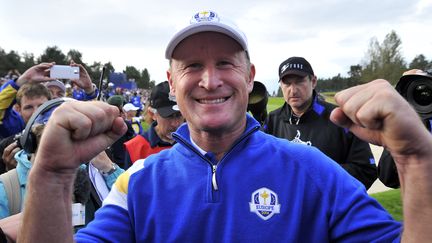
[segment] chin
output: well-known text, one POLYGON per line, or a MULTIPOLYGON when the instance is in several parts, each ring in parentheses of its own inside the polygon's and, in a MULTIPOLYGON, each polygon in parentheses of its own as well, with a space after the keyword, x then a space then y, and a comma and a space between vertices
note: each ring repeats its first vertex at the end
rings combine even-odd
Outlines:
POLYGON ((209 132, 214 131, 219 131, 223 129, 228 126, 229 122, 228 121, 218 120, 214 120, 214 119, 210 121, 204 121, 202 122, 200 128, 201 126, 202 130, 209 132))

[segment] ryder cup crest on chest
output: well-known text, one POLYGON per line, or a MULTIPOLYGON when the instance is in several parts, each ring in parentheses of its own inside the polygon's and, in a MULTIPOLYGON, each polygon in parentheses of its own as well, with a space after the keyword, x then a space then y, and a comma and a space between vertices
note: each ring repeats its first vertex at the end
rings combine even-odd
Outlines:
POLYGON ((278 199, 278 195, 270 189, 263 187, 253 192, 251 196, 251 202, 249 203, 250 209, 250 211, 256 213, 261 219, 266 220, 270 219, 274 214, 276 214, 280 213, 280 206, 278 199))

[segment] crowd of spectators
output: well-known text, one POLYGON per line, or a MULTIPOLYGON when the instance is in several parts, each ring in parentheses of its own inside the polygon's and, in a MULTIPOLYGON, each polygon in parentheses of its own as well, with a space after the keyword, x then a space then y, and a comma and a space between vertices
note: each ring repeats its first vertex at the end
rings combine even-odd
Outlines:
MULTIPOLYGON (((151 131, 152 144, 147 143, 149 151, 136 159, 143 159, 149 155, 162 149, 152 149, 154 141, 159 139, 158 134, 163 134, 163 140, 166 136, 167 129, 159 131, 163 126, 165 118, 156 119, 154 113, 147 113, 147 109, 154 109, 149 106, 151 90, 142 89, 128 90, 108 85, 104 90, 99 90, 82 65, 71 62, 71 65, 80 67, 80 78, 75 80, 50 79, 49 74, 49 69, 54 63, 41 63, 30 68, 22 74, 13 69, 1 78, 0 100, 0 228, 8 232, 11 228, 14 233, 6 235, 15 239, 17 229, 19 228, 26 190, 27 176, 32 166, 36 151, 28 151, 23 144, 27 139, 26 130, 30 130, 31 137, 36 137, 37 144, 40 141, 44 127, 54 109, 63 103, 75 100, 89 102, 95 101, 101 92, 100 99, 118 108, 129 130, 123 136, 79 170, 76 178, 74 203, 84 207, 72 207, 74 215, 78 217, 74 221, 74 228, 78 229, 86 225, 93 219, 95 211, 102 206, 102 202, 107 195, 112 185, 118 176, 132 165, 129 153, 125 148, 125 143, 137 136, 149 138, 146 134, 148 127, 151 131), (10 188, 9 184, 18 186, 10 188), (48 112, 46 106, 51 107, 48 112), (82 216, 84 220, 78 220, 82 216), (159 127, 157 122, 162 123, 159 127), (154 129, 158 127, 158 132, 154 129)), ((154 94, 153 99, 168 100, 169 89, 167 85, 163 94, 154 94)), ((169 132, 174 131, 181 123, 169 128, 169 132)), ((164 145, 168 148, 175 142, 171 140, 164 145)), ((177 109, 176 121, 183 121, 178 118, 180 113, 177 109)), ((168 104, 172 106, 175 102, 168 104)))
MULTIPOLYGON (((91 222, 104 201, 108 204, 91 227, 78 233, 78 239, 88 239, 96 235, 102 239, 123 236, 101 231, 112 227, 104 225, 102 218, 121 218, 116 224, 122 227, 143 226, 145 220, 162 220, 160 224, 153 226, 157 234, 147 231, 139 235, 130 228, 121 233, 126 237, 158 238, 165 240, 185 236, 191 239, 213 239, 213 234, 195 229, 204 227, 205 212, 209 212, 209 227, 226 230, 220 221, 227 222, 232 228, 249 232, 247 236, 228 231, 214 239, 255 239, 252 233, 263 225, 255 219, 236 222, 235 215, 246 210, 235 201, 228 205, 234 213, 217 206, 235 197, 247 198, 244 189, 255 183, 269 184, 278 190, 285 203, 291 202, 290 211, 285 209, 277 227, 286 239, 317 239, 358 241, 365 235, 371 240, 400 238, 401 224, 392 220, 388 213, 367 196, 366 191, 377 178, 377 169, 368 143, 373 132, 390 141, 389 150, 400 156, 394 159, 412 162, 412 157, 405 154, 406 143, 413 140, 413 135, 398 132, 395 120, 402 120, 401 112, 379 103, 386 97, 401 106, 404 111, 412 115, 413 111, 392 89, 387 82, 380 80, 345 91, 339 97, 338 102, 343 105, 353 97, 357 106, 366 107, 374 122, 381 121, 381 127, 374 129, 367 128, 362 122, 371 122, 364 116, 353 115, 356 106, 339 107, 323 101, 315 90, 317 79, 310 63, 301 57, 290 57, 279 66, 279 81, 285 101, 282 107, 270 113, 263 125, 245 113, 248 94, 252 91, 255 67, 249 60, 247 42, 237 27, 221 25, 222 31, 214 31, 213 24, 204 25, 191 23, 182 35, 175 35, 167 48, 166 56, 171 62, 167 81, 161 82, 150 91, 142 89, 129 90, 116 87, 112 82, 100 91, 82 64, 71 61, 70 66, 79 67, 79 79, 67 80, 50 78, 49 73, 54 63, 40 63, 21 73, 13 69, 1 78, 0 99, 0 238, 15 241, 21 224, 26 194, 34 201, 42 200, 34 196, 36 186, 32 178, 41 178, 41 163, 39 145, 55 144, 54 139, 46 140, 54 126, 70 136, 57 137, 62 144, 76 142, 74 131, 84 131, 88 136, 80 142, 98 146, 95 136, 105 132, 110 142, 97 153, 95 147, 75 151, 78 159, 84 158, 75 172, 71 205, 73 224, 75 231, 91 222), (166 210, 157 215, 150 211, 131 212, 154 189, 149 207, 159 204, 166 210), (381 110, 393 115, 384 117, 357 94, 357 89, 374 97, 374 102, 381 105, 381 110), (206 75, 199 83, 193 76, 200 72, 217 73, 226 84, 222 84, 206 75), (200 202, 192 205, 189 197, 196 199, 202 191, 207 191, 205 205, 200 202), (196 235, 188 235, 182 227, 193 223, 196 235), (96 120, 98 114, 92 110, 105 111, 107 121, 96 120), (257 180, 246 180, 238 175, 246 171, 257 180), (306 231, 310 223, 315 228, 314 234, 295 234, 306 231), (201 63, 190 65, 190 50, 201 63), (281 224, 292 220, 291 215, 298 224, 288 227, 281 224), (136 190, 127 195, 129 189, 151 188, 144 192, 136 190), (81 118, 92 118, 90 124, 81 123, 81 118), (269 178, 257 175, 268 171, 273 177, 269 178), (136 173, 143 168, 147 157, 149 169, 136 173), (226 89, 217 94, 216 89, 226 85, 226 89), (375 87, 381 87, 387 96, 379 93, 375 87), (404 146, 391 145, 393 139, 404 146), (191 213, 180 212, 185 206, 191 213), (198 42, 205 48, 195 48, 198 42), (196 32, 189 33, 191 28, 196 28, 196 32), (201 160, 207 163, 190 163, 201 160), (123 129, 124 133, 113 134, 123 129), (198 215, 194 215, 197 204, 198 215), (100 133, 99 125, 105 130, 100 133), (218 55, 224 56, 220 62, 218 55)), ((275 214, 281 213, 278 194, 264 186, 253 191, 249 209, 265 222, 275 214), (270 207, 271 211, 259 210, 270 207)), ((430 144, 425 130, 417 129, 416 134, 423 137, 426 145, 430 144)), ((399 175, 395 163, 391 157, 393 178, 399 175)), ((404 123, 418 128, 419 121, 412 119, 404 123)), ((415 147, 416 154, 430 154, 415 147)), ((265 234, 280 240, 279 234, 265 234)), ((37 214, 32 207, 28 217, 37 214)), ((419 175, 423 172, 410 169, 419 175)))

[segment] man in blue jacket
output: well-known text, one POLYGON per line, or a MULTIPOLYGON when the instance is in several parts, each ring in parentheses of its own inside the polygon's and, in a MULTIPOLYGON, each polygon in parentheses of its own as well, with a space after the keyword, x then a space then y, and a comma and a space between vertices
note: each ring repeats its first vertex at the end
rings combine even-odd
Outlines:
MULTIPOLYGON (((255 67, 249 60, 249 50, 245 36, 236 26, 210 11, 204 11, 193 16, 191 24, 174 35, 166 48, 166 57, 171 61, 167 74, 171 90, 186 121, 173 136, 177 142, 172 148, 138 161, 119 177, 93 222, 75 235, 76 242, 391 242, 400 240, 403 228, 377 202, 369 197, 361 184, 316 148, 290 142, 261 132, 259 123, 247 115, 248 95, 253 87, 255 67)), ((126 129, 117 109, 97 101, 90 105, 79 102, 69 102, 56 110, 46 128, 29 181, 28 196, 20 238, 20 242, 72 242, 69 202, 74 173, 82 160, 89 159, 118 138, 126 129)), ((402 238, 414 242, 427 242, 432 238, 432 182, 429 178, 432 174, 432 138, 407 102, 384 79, 375 81, 343 91, 334 97, 340 106, 332 112, 331 120, 349 129, 359 137, 373 143, 385 145, 396 159, 400 174, 404 201, 404 229, 402 238)))

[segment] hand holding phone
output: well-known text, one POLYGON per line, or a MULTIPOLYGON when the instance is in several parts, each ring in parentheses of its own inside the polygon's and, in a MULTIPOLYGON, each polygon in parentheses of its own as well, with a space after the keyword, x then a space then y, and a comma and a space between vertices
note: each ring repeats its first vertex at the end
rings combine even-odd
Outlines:
POLYGON ((50 78, 63 79, 69 79, 73 80, 75 79, 79 79, 79 67, 74 66, 62 65, 55 65, 50 68, 50 78))

